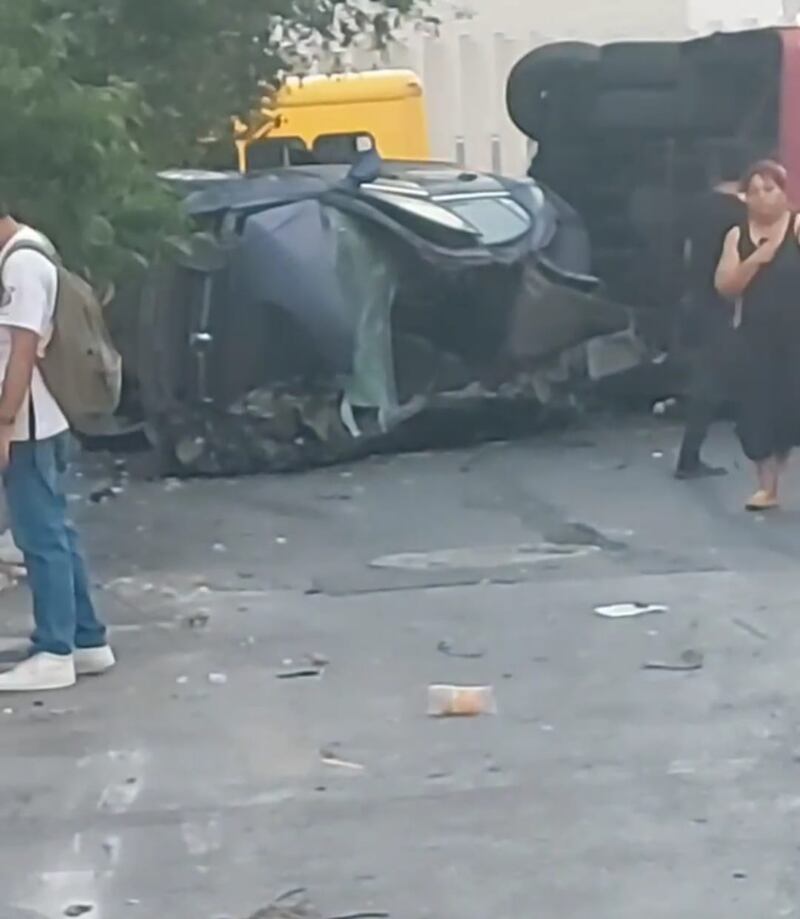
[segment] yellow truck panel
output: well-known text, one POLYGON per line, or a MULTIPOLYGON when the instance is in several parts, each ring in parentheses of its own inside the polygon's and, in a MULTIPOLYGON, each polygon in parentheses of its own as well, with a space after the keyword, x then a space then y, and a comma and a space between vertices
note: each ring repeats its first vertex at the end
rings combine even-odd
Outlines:
POLYGON ((324 152, 368 134, 382 158, 401 160, 430 160, 429 136, 422 83, 417 75, 408 70, 384 70, 326 76, 292 77, 266 102, 260 119, 250 127, 239 125, 237 142, 240 169, 244 172, 248 170, 248 152, 260 143, 278 144, 282 141, 313 153, 318 151, 324 161, 324 152))

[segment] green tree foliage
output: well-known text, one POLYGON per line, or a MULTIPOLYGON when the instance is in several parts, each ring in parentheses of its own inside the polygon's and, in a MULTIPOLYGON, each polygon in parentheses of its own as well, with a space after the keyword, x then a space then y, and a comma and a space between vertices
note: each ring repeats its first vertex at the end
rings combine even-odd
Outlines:
POLYGON ((250 112, 266 86, 281 69, 297 65, 323 49, 335 50, 368 33, 377 44, 385 40, 401 14, 408 12, 414 0, 68 0, 3 0, 0 4, 0 197, 25 219, 50 233, 71 265, 91 273, 114 276, 151 255, 155 241, 181 229, 180 208, 155 176, 161 167, 198 165, 203 161, 205 137, 228 137, 231 115, 250 112))

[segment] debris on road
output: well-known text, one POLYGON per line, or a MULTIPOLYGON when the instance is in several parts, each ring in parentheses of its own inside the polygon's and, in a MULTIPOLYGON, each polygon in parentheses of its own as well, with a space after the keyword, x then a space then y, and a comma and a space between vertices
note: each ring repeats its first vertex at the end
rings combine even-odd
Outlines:
POLYGON ((219 672, 213 672, 208 675, 208 679, 211 684, 216 685, 224 685, 228 683, 228 678, 226 674, 219 672))
POLYGON ((366 767, 360 763, 340 757, 333 747, 325 747, 320 750, 321 761, 326 765, 361 772, 365 771, 366 767))
POLYGON ((79 917, 94 911, 94 906, 86 904, 74 904, 67 907, 64 911, 64 915, 67 917, 79 917))
POLYGON ((199 611, 189 615, 182 620, 184 625, 189 628, 198 630, 206 627, 210 621, 210 614, 206 611, 199 611))
POLYGON ((304 655, 301 662, 296 662, 291 658, 287 658, 282 661, 283 670, 276 674, 278 679, 286 680, 304 678, 321 677, 329 664, 329 660, 325 655, 315 652, 304 655))
POLYGON ((656 402, 653 406, 652 412, 654 416, 661 417, 666 417, 674 414, 678 407, 678 401, 674 398, 668 398, 668 399, 656 402))
POLYGON ((352 761, 342 760, 335 757, 323 757, 322 761, 325 765, 347 769, 354 771, 361 772, 365 771, 366 767, 362 764, 352 761))
POLYGON ((763 641, 767 641, 771 638, 767 633, 743 619, 737 618, 732 619, 733 624, 750 635, 763 641))
POLYGON ((89 498, 90 502, 94 504, 101 504, 114 498, 120 493, 113 486, 104 486, 96 489, 90 493, 89 498))
POLYGON ((429 685, 428 694, 428 715, 432 717, 469 717, 498 714, 493 688, 489 686, 463 686, 439 684, 429 685))
POLYGON ((313 906, 307 896, 306 888, 296 888, 281 895, 266 907, 259 910, 252 914, 248 919, 322 919, 321 915, 313 906))
POLYGON ((482 659, 486 655, 486 651, 460 651, 455 649, 452 642, 448 640, 443 640, 438 643, 437 649, 440 653, 453 658, 472 660, 482 659))
POLYGON ((701 670, 703 668, 705 659, 702 653, 694 649, 690 649, 682 653, 679 660, 674 662, 660 661, 652 661, 646 662, 643 666, 643 670, 652 670, 676 672, 689 672, 701 670))
POLYGON ((380 911, 364 911, 360 912, 355 912, 328 917, 328 919, 389 919, 390 915, 388 912, 380 911))
POLYGON ((312 903, 308 897, 306 888, 297 888, 287 892, 274 900, 271 904, 251 915, 248 919, 389 919, 389 912, 370 910, 338 914, 325 918, 312 903))
POLYGON ((281 671, 276 675, 279 680, 287 680, 307 678, 318 678, 322 676, 323 672, 323 668, 310 668, 281 671))
POLYGON ((669 607, 658 604, 647 604, 636 602, 630 602, 596 607, 594 611, 597 616, 610 619, 631 618, 645 615, 662 614, 669 612, 669 607))
POLYGON ((127 484, 129 480, 129 475, 124 459, 115 459, 110 479, 102 485, 98 485, 89 495, 89 502, 96 504, 100 504, 119 496, 125 492, 127 484))

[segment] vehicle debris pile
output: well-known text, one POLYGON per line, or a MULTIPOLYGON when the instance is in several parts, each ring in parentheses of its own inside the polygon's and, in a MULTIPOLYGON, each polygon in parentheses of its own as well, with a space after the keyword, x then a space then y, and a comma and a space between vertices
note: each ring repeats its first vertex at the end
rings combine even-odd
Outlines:
POLYGON ((452 413, 463 439, 500 436, 516 424, 531 432, 576 403, 576 397, 598 379, 636 366, 646 354, 633 329, 631 312, 603 297, 598 281, 589 275, 589 244, 580 218, 561 199, 535 183, 462 172, 457 167, 383 163, 376 157, 368 165, 292 167, 251 177, 178 172, 166 176, 180 189, 199 232, 151 275, 139 303, 137 352, 128 357, 151 439, 158 447, 164 473, 209 475, 292 470, 436 442, 452 413))

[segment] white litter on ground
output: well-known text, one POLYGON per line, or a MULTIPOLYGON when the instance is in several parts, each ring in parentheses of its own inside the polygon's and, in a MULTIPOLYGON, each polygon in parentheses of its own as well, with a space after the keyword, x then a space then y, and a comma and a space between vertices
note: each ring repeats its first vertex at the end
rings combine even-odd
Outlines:
POLYGON ((655 604, 629 603, 621 603, 605 606, 598 606, 594 611, 596 615, 606 618, 614 619, 625 618, 631 618, 645 615, 660 614, 666 613, 670 610, 667 606, 655 604))

